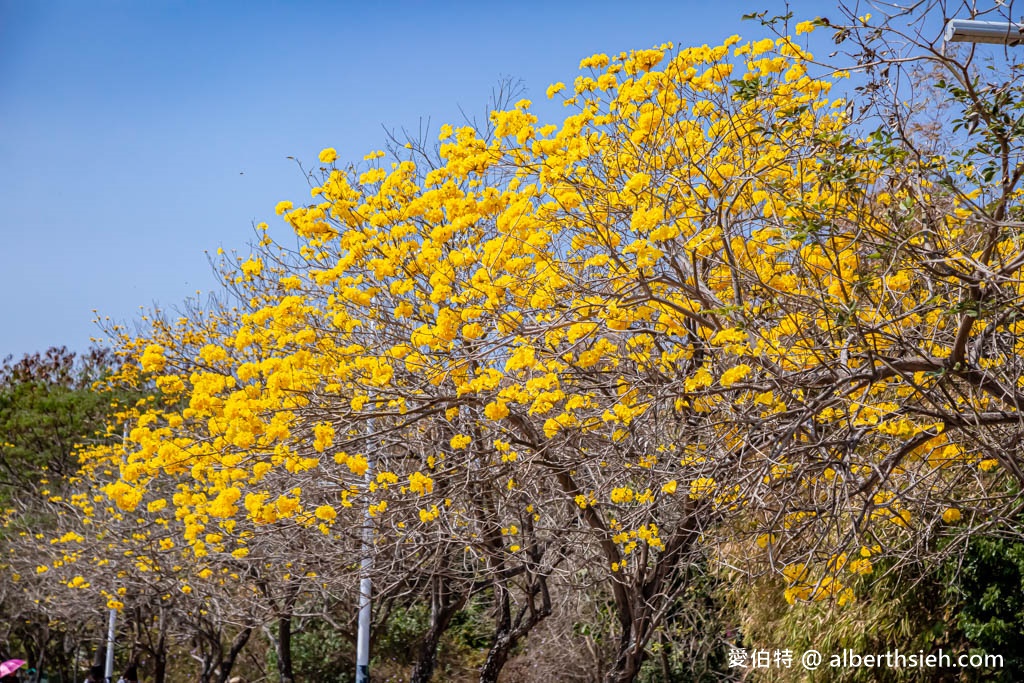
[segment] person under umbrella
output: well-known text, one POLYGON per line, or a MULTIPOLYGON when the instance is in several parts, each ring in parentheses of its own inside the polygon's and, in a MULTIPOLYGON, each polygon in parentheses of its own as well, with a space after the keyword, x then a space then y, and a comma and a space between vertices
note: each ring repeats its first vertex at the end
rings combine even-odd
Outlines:
POLYGON ((0 663, 0 683, 17 683, 20 679, 15 671, 25 664, 25 660, 17 659, 11 659, 0 663))

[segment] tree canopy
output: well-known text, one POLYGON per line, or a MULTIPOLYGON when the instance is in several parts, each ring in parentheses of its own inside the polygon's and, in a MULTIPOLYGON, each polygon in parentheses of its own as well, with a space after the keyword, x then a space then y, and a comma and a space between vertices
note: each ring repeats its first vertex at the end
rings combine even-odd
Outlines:
MULTIPOLYGON (((214 603, 239 637, 273 618, 283 680, 291 678, 286 647, 291 621, 317 605, 355 601, 364 529, 372 528, 373 577, 386 602, 418 596, 432 607, 416 680, 430 679, 439 635, 474 596, 486 595, 493 622, 480 680, 495 680, 516 647, 564 602, 593 586, 610 596, 614 645, 605 680, 633 681, 697 567, 776 576, 786 602, 854 603, 865 576, 956 552, 978 529, 1012 530, 1021 505, 1020 432, 1024 382, 1022 294, 1020 75, 1016 65, 992 105, 964 56, 925 53, 963 119, 928 121, 953 131, 944 139, 920 127, 924 111, 848 81, 850 73, 821 65, 808 51, 806 34, 827 29, 878 53, 869 17, 854 17, 846 28, 822 19, 795 24, 793 35, 682 48, 669 45, 583 59, 575 82, 547 88, 570 112, 558 123, 542 125, 528 100, 499 103, 484 126, 441 126, 437 142, 399 139, 349 165, 328 147, 310 173, 312 200, 277 204, 288 238, 262 223, 250 256, 218 262, 226 287, 220 300, 177 318, 156 313, 140 335, 115 328, 121 365, 108 384, 156 394, 112 415, 106 439, 81 450, 80 491, 70 495, 51 559, 30 570, 122 609, 180 604, 197 625, 214 603), (959 128, 973 110, 981 115, 980 132, 959 128)), ((877 84, 879 66, 852 63, 877 84)))

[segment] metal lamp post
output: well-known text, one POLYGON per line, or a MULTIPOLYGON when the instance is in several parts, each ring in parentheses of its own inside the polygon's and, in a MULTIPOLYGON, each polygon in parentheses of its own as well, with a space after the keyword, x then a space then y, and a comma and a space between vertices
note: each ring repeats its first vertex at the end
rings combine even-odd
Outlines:
MULTIPOLYGON (((356 672, 355 683, 370 683, 369 671, 371 618, 371 603, 373 556, 373 544, 374 524, 368 508, 364 512, 362 535, 362 555, 360 569, 360 584, 357 629, 356 658, 356 672)), ((366 448, 368 466, 364 475, 365 489, 368 494, 374 474, 376 459, 371 452, 371 448, 366 448)), ((369 436, 373 436, 374 430, 373 420, 368 423, 369 436)))
MULTIPOLYGON (((369 683, 369 663, 372 604, 371 597, 372 592, 373 544, 374 524, 367 508, 364 512, 362 529, 359 593, 357 610, 356 667, 355 683, 369 683)), ((364 491, 369 492, 375 469, 375 460, 368 447, 367 452, 368 467, 364 475, 364 491)), ((324 488, 333 488, 338 485, 329 481, 321 481, 320 486, 324 488)), ((369 426, 369 436, 373 433, 372 421, 369 426)))
POLYGON ((975 20, 953 19, 948 22, 945 29, 944 38, 946 42, 962 42, 1000 44, 1011 46, 1015 46, 1024 42, 1024 25, 1012 22, 1004 22, 975 20))
POLYGON ((105 667, 105 680, 109 683, 113 682, 115 643, 116 617, 117 613, 116 609, 110 609, 109 613, 105 667))
POLYGON ((369 661, 371 618, 371 600, 372 580, 370 574, 373 564, 372 552, 373 540, 373 527, 367 511, 364 521, 362 545, 363 556, 361 562, 361 572, 359 598, 356 658, 356 683, 369 683, 369 661))
MULTIPOLYGON (((117 610, 111 607, 109 610, 106 654, 105 661, 105 672, 104 672, 106 683, 113 683, 115 655, 116 622, 117 616, 117 610)), ((128 423, 123 424, 123 434, 122 432, 123 445, 126 451, 128 436, 128 423)))

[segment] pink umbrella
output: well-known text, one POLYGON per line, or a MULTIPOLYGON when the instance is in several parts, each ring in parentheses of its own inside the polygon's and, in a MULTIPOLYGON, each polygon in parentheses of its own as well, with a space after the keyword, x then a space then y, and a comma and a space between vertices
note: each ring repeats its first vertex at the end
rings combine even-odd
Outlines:
POLYGON ((8 676, 13 673, 19 668, 25 664, 25 660, 15 659, 11 659, 0 663, 0 677, 8 676))

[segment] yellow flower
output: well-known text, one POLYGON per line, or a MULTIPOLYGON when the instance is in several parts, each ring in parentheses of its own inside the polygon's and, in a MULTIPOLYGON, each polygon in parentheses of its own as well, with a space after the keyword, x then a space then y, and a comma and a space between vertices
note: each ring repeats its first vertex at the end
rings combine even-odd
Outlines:
POLYGON ((157 373, 162 371, 167 363, 164 357, 164 347, 157 344, 150 344, 145 348, 140 360, 143 371, 157 373))
POLYGON ((337 513, 334 507, 330 505, 322 505, 316 508, 315 513, 316 518, 325 521, 332 521, 337 517, 337 513))
POLYGON ((747 364, 741 364, 729 369, 723 373, 720 379, 720 382, 723 387, 729 387, 740 381, 750 373, 751 369, 747 364))
POLYGON ((484 413, 487 418, 491 420, 499 420, 509 415, 509 410, 506 404, 499 401, 487 403, 484 409, 484 413))
POLYGON ((633 174, 623 187, 623 191, 627 193, 638 193, 648 186, 651 180, 651 176, 649 174, 642 172, 638 172, 633 174))
POLYGON ((617 504, 623 504, 632 502, 635 496, 634 491, 628 487, 617 487, 610 492, 610 501, 617 504))
POLYGON ((435 519, 439 516, 440 512, 439 508, 435 505, 432 505, 430 509, 419 509, 419 517, 422 523, 426 523, 435 519))
POLYGON ((711 494, 716 489, 717 485, 714 479, 707 477, 700 477, 691 482, 689 495, 691 499, 701 499, 711 494))
POLYGON ((815 21, 803 21, 796 24, 795 29, 795 33, 798 35, 813 32, 816 27, 815 21))
POLYGON ((321 453, 333 444, 335 433, 333 426, 328 423, 321 422, 314 425, 314 440, 313 444, 314 450, 321 453))
POLYGON ((594 68, 599 69, 607 67, 610 61, 608 55, 604 54, 595 54, 587 58, 581 60, 579 67, 581 70, 585 68, 594 68))
POLYGON ((286 212, 291 210, 293 207, 293 203, 290 201, 281 201, 276 205, 275 210, 276 215, 281 215, 286 212))
POLYGON ((332 163, 338 158, 336 150, 333 148, 325 148, 320 152, 319 157, 320 162, 326 164, 332 163))
POLYGON ((809 573, 805 563, 794 563, 783 568, 782 573, 787 580, 791 582, 802 582, 806 581, 809 573))
POLYGON ((873 573, 873 565, 870 559, 864 558, 857 558, 851 561, 847 565, 847 569, 852 572, 857 574, 866 575, 873 573))
POLYGON ((368 469, 369 464, 366 458, 361 455, 352 455, 347 458, 346 463, 351 472, 352 472, 358 476, 363 476, 368 469))
POLYGON ((422 496, 432 492, 434 485, 433 480, 429 477, 420 472, 415 472, 409 475, 409 490, 418 493, 422 496))
POLYGON ((961 520, 962 516, 960 510, 956 508, 949 508, 944 511, 942 517, 943 521, 948 524, 952 524, 957 522, 961 520))

